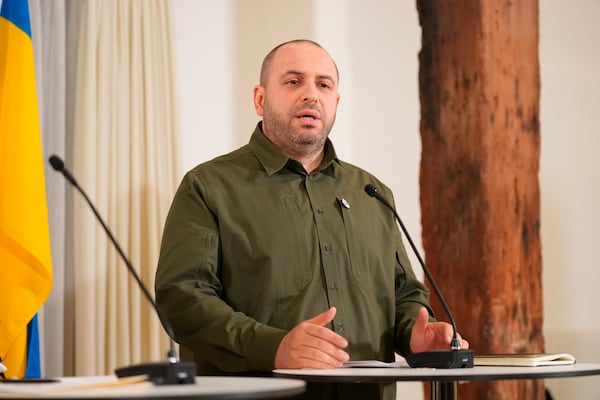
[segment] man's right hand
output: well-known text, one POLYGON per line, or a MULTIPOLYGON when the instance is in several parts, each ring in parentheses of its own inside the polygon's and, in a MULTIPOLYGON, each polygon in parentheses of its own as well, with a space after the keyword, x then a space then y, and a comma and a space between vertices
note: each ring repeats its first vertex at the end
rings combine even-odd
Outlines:
POLYGON ((284 336, 276 353, 275 360, 275 369, 325 368, 333 368, 338 367, 349 360, 349 356, 343 349, 348 346, 347 340, 325 326, 334 319, 337 310, 333 307, 328 310, 308 320, 301 322, 284 336))

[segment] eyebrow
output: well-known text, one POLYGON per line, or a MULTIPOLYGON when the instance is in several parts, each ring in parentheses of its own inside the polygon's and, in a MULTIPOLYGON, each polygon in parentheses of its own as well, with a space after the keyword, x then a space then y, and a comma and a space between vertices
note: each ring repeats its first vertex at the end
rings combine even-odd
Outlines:
MULTIPOLYGON (((308 74, 305 73, 300 71, 294 70, 289 70, 284 73, 280 76, 283 78, 289 75, 298 75, 303 76, 308 74)), ((326 79, 331 81, 335 83, 336 82, 334 78, 330 75, 326 74, 320 74, 316 76, 319 79, 326 79)))

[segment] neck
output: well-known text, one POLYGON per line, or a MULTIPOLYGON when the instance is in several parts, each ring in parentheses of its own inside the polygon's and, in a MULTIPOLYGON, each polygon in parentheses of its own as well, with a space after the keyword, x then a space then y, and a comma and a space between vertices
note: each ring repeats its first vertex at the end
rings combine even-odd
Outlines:
POLYGON ((324 151, 322 149, 319 153, 308 156, 300 157, 296 158, 303 166, 307 173, 309 174, 317 168, 321 163, 323 159, 324 155, 324 151))

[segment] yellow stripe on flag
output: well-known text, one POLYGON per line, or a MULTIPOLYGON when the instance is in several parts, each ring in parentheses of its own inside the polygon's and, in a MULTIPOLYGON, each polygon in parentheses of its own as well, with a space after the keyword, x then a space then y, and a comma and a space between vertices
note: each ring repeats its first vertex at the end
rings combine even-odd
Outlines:
MULTIPOLYGON (((36 93, 33 49, 30 36, 7 18, 0 16, 0 296, 0 356, 7 367, 6 376, 23 377, 26 360, 26 332, 27 324, 47 299, 52 286, 52 270, 43 163, 43 159, 36 93)), ((27 7, 27 1, 19 1, 17 6, 27 7)), ((15 0, 2 0, 6 2, 15 0)))

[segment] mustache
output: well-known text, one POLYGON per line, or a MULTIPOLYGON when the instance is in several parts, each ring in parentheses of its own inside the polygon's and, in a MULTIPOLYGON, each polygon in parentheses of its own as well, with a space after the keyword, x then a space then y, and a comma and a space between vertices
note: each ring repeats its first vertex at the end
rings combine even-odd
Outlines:
POLYGON ((313 104, 309 105, 303 105, 294 107, 291 111, 291 112, 293 115, 303 110, 313 110, 318 112, 321 114, 323 114, 322 108, 317 105, 313 104))

